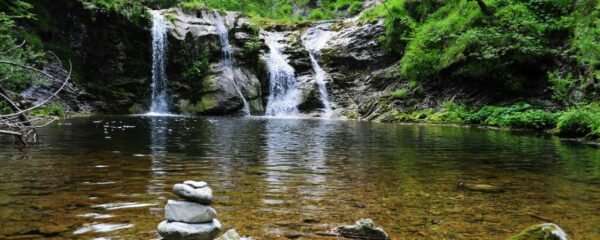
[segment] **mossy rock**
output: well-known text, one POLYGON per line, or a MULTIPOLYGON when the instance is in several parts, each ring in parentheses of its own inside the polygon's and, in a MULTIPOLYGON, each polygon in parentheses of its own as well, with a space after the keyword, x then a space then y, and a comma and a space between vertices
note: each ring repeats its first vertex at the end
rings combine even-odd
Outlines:
POLYGON ((528 228, 522 232, 518 234, 513 236, 506 240, 566 240, 568 239, 567 235, 560 227, 555 224, 551 223, 543 223, 545 224, 540 224, 532 226, 528 228))

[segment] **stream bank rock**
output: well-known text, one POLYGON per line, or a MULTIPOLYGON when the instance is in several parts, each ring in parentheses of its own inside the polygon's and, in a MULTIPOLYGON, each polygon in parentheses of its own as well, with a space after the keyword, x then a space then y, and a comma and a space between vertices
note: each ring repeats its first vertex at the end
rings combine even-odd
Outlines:
POLYGON ((186 181, 182 184, 175 184, 173 188, 173 192, 185 200, 169 200, 165 207, 165 216, 166 220, 160 223, 157 228, 160 235, 166 240, 213 240, 219 233, 222 227, 221 223, 216 219, 217 213, 215 209, 210 206, 212 199, 212 191, 205 182, 186 181))
POLYGON ((528 228, 522 232, 508 239, 509 240, 568 240, 567 234, 557 225, 553 223, 544 223, 542 224, 534 225, 528 228))

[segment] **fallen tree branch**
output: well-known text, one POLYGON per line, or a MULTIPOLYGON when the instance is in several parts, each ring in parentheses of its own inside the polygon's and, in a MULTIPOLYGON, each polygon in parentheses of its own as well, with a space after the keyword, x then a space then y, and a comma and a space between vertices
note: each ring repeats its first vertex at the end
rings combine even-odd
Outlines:
MULTIPOLYGON (((57 117, 45 118, 40 118, 36 117, 30 118, 26 114, 46 104, 60 93, 67 85, 71 77, 72 71, 72 64, 69 60, 69 69, 68 74, 64 80, 60 80, 45 71, 24 64, 2 60, 0 64, 8 65, 11 67, 15 67, 34 72, 52 80, 56 82, 62 82, 60 87, 48 97, 41 102, 31 107, 25 109, 21 109, 20 106, 11 99, 9 93, 0 86, 0 101, 5 102, 8 107, 13 111, 11 113, 0 115, 0 135, 6 135, 15 137, 25 146, 38 142, 38 136, 36 130, 38 128, 46 126, 57 120, 57 117)), ((53 53, 51 53, 57 60, 60 67, 62 68, 62 63, 58 57, 53 53)), ((5 81, 11 77, 7 76, 0 81, 5 81)), ((12 49, 20 48, 23 45, 20 45, 12 49)))
POLYGON ((17 136, 22 136, 22 134, 21 133, 12 131, 0 130, 0 134, 10 135, 17 136))

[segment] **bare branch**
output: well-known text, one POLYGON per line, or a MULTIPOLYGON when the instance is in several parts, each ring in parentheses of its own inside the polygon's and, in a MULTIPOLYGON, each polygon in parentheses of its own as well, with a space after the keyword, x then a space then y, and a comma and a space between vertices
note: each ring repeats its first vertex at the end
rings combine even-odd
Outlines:
POLYGON ((20 48, 25 45, 26 41, 24 39, 23 42, 20 44, 1 53, 2 54, 6 54, 18 48, 20 48))
MULTIPOLYGON (((59 89, 55 91, 52 95, 43 101, 36 105, 26 109, 13 113, 2 115, 0 115, 0 117, 7 117, 20 115, 33 110, 40 107, 44 105, 60 93, 67 84, 70 79, 72 71, 72 65, 70 61, 69 62, 70 69, 68 75, 59 89)), ((45 72, 29 66, 11 62, 5 61, 0 61, 0 64, 7 64, 23 68, 37 72, 42 74, 50 78, 57 80, 59 80, 49 74, 45 72)))
POLYGON ((10 131, 0 130, 0 134, 10 135, 15 136, 22 136, 22 134, 18 132, 10 131))

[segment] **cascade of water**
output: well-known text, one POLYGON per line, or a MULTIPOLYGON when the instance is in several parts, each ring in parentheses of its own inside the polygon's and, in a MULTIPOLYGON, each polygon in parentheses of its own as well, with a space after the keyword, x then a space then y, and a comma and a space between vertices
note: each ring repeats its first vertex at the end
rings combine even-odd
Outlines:
POLYGON ((166 73, 167 35, 168 23, 165 17, 161 13, 161 11, 152 11, 153 18, 152 35, 152 94, 150 111, 147 115, 160 115, 169 114, 168 98, 167 93, 167 83, 168 81, 166 73))
POLYGON ((318 27, 314 27, 307 30, 301 39, 310 56, 313 69, 315 73, 315 78, 318 88, 320 96, 320 100, 323 105, 324 117, 329 118, 331 114, 331 104, 329 100, 329 96, 327 90, 326 81, 329 77, 326 71, 322 69, 318 61, 320 58, 321 50, 325 45, 328 40, 333 36, 333 32, 324 30, 318 27))
POLYGON ((220 11, 214 10, 216 29, 220 39, 221 45, 221 49, 223 57, 223 65, 225 71, 231 71, 233 78, 233 84, 235 89, 242 99, 243 103, 243 111, 246 116, 251 116, 249 105, 247 101, 243 95, 237 83, 234 72, 235 67, 233 55, 233 49, 230 44, 229 41, 228 29, 225 25, 224 21, 219 12, 220 11))
POLYGON ((270 78, 270 94, 268 100, 266 114, 268 116, 291 116, 299 113, 298 106, 301 102, 301 93, 298 87, 297 81, 295 77, 295 70, 287 61, 281 51, 284 46, 280 42, 284 37, 283 33, 271 32, 265 32, 265 41, 270 50, 270 52, 266 59, 270 78))

